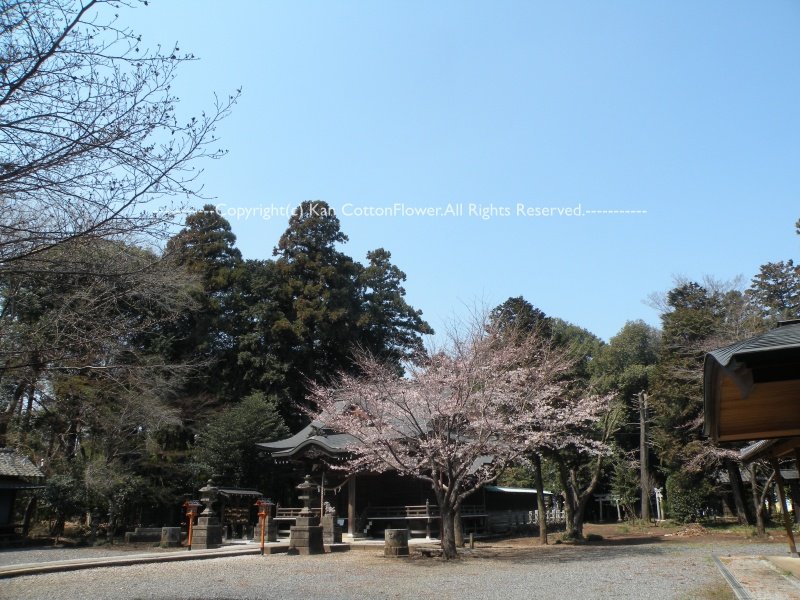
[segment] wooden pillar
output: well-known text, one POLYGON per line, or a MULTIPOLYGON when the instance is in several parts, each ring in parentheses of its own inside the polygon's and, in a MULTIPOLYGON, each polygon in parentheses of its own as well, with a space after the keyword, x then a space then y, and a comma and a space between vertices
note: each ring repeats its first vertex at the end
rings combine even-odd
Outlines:
POLYGON ((426 499, 426 540, 431 540, 431 525, 430 508, 430 504, 428 499, 426 499))
POLYGON ((356 476, 352 474, 348 482, 348 534, 351 538, 355 535, 356 508, 356 476))
POLYGON ((793 557, 798 557, 798 554, 792 529, 793 525, 787 507, 784 488, 785 482, 780 472, 780 466, 778 460, 773 457, 769 460, 775 472, 775 478, 784 524, 789 541, 790 551, 793 557))
MULTIPOLYGON (((796 500, 793 496, 793 503, 795 515, 795 521, 800 524, 800 493, 798 493, 796 500)), ((800 475, 800 447, 794 448, 795 464, 799 477, 800 475)), ((800 486, 800 481, 798 481, 798 486, 800 486)))

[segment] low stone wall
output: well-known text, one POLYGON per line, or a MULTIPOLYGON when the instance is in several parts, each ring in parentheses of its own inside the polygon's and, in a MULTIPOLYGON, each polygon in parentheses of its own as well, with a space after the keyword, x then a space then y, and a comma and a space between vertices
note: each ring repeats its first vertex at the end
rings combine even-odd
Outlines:
POLYGON ((138 527, 132 532, 126 532, 124 538, 126 543, 147 542, 160 542, 162 534, 162 527, 152 528, 142 528, 138 527))

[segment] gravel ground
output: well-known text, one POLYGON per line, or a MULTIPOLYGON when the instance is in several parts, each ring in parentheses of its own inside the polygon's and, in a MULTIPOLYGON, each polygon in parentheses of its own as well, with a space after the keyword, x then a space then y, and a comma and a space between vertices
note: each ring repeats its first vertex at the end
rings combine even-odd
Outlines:
POLYGON ((712 559, 712 553, 723 555, 766 554, 786 555, 785 544, 654 542, 633 545, 595 544, 580 547, 556 545, 546 547, 512 548, 500 544, 465 553, 462 559, 448 563, 437 559, 386 559, 371 551, 354 551, 324 556, 294 557, 284 555, 235 557, 186 562, 129 566, 30 576, 0 580, 0 598, 15 599, 91 598, 120 600, 146 598, 181 599, 340 599, 435 598, 450 599, 476 598, 529 599, 537 598, 634 599, 698 599, 698 591, 725 585, 712 559))
MULTIPOLYGON (((118 556, 131 553, 131 550, 117 550, 103 546, 96 548, 62 548, 43 546, 34 546, 29 548, 0 550, 0 566, 17 565, 28 563, 48 562, 54 560, 71 560, 75 558, 98 558, 104 556, 118 556)), ((136 552, 152 552, 155 548, 142 548, 136 552)))

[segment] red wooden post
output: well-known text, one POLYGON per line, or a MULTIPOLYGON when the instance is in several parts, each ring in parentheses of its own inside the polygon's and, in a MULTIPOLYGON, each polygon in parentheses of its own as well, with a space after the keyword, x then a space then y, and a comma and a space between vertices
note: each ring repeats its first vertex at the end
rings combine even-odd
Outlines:
POLYGON ((201 504, 195 500, 189 500, 183 503, 183 507, 186 508, 186 513, 188 525, 187 547, 190 552, 192 548, 193 522, 194 518, 197 515, 196 510, 201 504))
POLYGON ((259 508, 258 517, 259 515, 260 533, 260 553, 262 557, 265 552, 265 544, 266 522, 267 512, 270 502, 262 498, 255 503, 259 508))

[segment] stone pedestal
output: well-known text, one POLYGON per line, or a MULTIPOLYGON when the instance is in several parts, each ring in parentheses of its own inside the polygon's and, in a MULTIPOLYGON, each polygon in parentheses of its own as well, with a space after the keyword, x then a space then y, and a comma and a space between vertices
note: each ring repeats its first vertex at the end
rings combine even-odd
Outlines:
POLYGON ((409 556, 409 529, 385 529, 385 542, 384 555, 387 557, 392 557, 409 556))
POLYGON ((297 525, 290 527, 290 537, 288 554, 299 555, 303 555, 320 554, 324 553, 323 536, 323 527, 317 524, 317 518, 313 516, 309 517, 297 517, 297 525))
MULTIPOLYGON (((277 542, 278 538, 278 531, 277 522, 271 520, 267 522, 266 529, 265 538, 265 542, 277 542)), ((260 525, 256 525, 254 529, 253 540, 260 541, 260 525)))
POLYGON ((193 529, 192 544, 192 548, 199 549, 219 548, 222 544, 222 528, 216 516, 199 516, 198 523, 193 529))
POLYGON ((337 523, 336 513, 327 513, 321 518, 321 523, 323 530, 323 542, 326 544, 342 543, 342 529, 337 523))
POLYGON ((166 548, 181 547, 181 527, 162 527, 161 532, 161 536, 160 547, 166 548))

